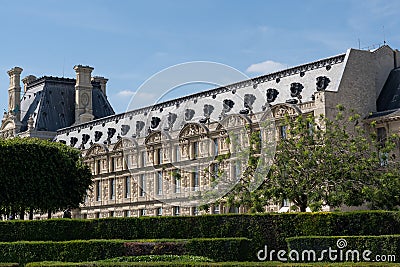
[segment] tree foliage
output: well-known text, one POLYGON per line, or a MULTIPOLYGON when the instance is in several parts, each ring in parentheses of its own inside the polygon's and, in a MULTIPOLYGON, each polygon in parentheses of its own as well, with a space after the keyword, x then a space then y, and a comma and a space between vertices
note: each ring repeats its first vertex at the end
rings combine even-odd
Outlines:
POLYGON ((303 212, 308 206, 313 210, 319 210, 324 204, 334 208, 342 205, 357 206, 367 202, 374 208, 382 208, 391 209, 400 204, 399 197, 399 179, 400 175, 398 162, 392 161, 388 155, 392 155, 397 141, 397 136, 391 136, 383 142, 376 142, 376 134, 369 135, 363 124, 359 122, 360 116, 355 113, 345 118, 343 106, 338 106, 338 112, 336 118, 332 120, 321 117, 316 121, 315 117, 302 115, 295 117, 286 116, 283 124, 287 126, 287 137, 278 141, 274 164, 264 186, 264 196, 276 202, 286 199, 292 202, 303 212))
MULTIPOLYGON (((375 121, 370 125, 363 124, 359 115, 351 111, 347 112, 342 106, 338 104, 336 117, 332 120, 322 117, 316 118, 311 115, 287 116, 276 126, 285 126, 286 132, 277 142, 276 151, 267 145, 266 151, 262 149, 264 140, 260 140, 260 131, 249 132, 249 145, 241 148, 245 155, 250 155, 244 162, 240 179, 234 187, 221 201, 227 202, 228 206, 243 206, 250 212, 261 212, 269 204, 281 204, 285 199, 294 204, 294 208, 304 211, 309 207, 314 211, 321 210, 322 206, 339 207, 343 205, 354 206, 359 206, 367 203, 371 209, 396 210, 400 205, 400 166, 399 161, 395 159, 395 150, 398 146, 398 135, 393 135, 383 140, 378 140, 375 131, 375 121), (259 174, 263 175, 264 183, 258 188, 250 191, 251 185, 259 174), (270 169, 260 169, 260 165, 266 168, 269 164, 259 164, 265 159, 274 158, 270 169)), ((241 158, 239 153, 237 158, 241 158)))
POLYGON ((21 219, 26 211, 37 211, 41 212, 62 210, 68 207, 74 208, 79 206, 84 200, 87 191, 92 182, 90 168, 83 163, 79 150, 72 148, 60 143, 51 142, 43 140, 27 138, 26 139, 14 138, 15 139, 0 140, 0 192, 0 205, 2 214, 11 214, 20 213, 21 219))

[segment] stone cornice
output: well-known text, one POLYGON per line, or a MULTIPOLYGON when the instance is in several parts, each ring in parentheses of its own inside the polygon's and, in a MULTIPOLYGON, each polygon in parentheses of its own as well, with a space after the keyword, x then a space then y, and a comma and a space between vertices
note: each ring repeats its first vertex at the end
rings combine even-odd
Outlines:
POLYGON ((253 78, 228 85, 193 94, 170 100, 150 106, 145 107, 99 119, 91 121, 86 123, 64 128, 57 131, 57 134, 62 134, 86 128, 90 126, 94 126, 105 123, 126 118, 156 110, 172 106, 177 106, 187 101, 196 100, 194 99, 209 97, 242 88, 266 82, 280 78, 294 75, 299 73, 337 64, 344 62, 346 54, 342 54, 328 58, 305 64, 284 70, 269 74, 253 78))
POLYGON ((43 76, 27 84, 28 89, 32 87, 36 86, 45 82, 53 82, 71 84, 75 84, 77 80, 69 78, 64 78, 49 76, 43 76))

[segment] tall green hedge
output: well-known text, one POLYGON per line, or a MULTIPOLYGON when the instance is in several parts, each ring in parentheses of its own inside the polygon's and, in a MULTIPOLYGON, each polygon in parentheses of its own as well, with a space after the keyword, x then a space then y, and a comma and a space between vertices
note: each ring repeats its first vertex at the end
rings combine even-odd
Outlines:
POLYGON ((159 255, 176 253, 181 255, 206 256, 216 261, 241 261, 249 259, 248 251, 249 251, 250 240, 245 238, 216 238, 200 239, 202 238, 183 241, 171 242, 135 242, 119 240, 87 240, 65 241, 58 242, 50 241, 32 241, 4 242, 0 243, 0 262, 18 262, 24 264, 30 262, 48 261, 75 262, 92 261, 101 260, 125 256, 152 255, 161 254, 159 255), (149 245, 146 247, 141 245, 149 245))
POLYGON ((310 256, 318 261, 335 262, 400 262, 400 235, 388 235, 384 236, 320 236, 298 237, 292 237, 287 239, 288 247, 289 251, 296 251, 300 254, 296 260, 296 253, 292 253, 292 259, 287 255, 288 260, 297 261, 311 261, 310 256), (312 251, 312 255, 308 252, 303 254, 305 250, 312 251))
POLYGON ((400 212, 366 211, 343 213, 337 212, 323 213, 256 214, 252 215, 244 214, 195 216, 191 217, 176 216, 172 217, 113 218, 90 220, 68 220, 64 219, 36 221, 10 221, 0 222, 0 241, 8 242, 22 240, 30 241, 41 240, 45 241, 50 240, 58 241, 88 239, 123 239, 127 240, 168 238, 173 239, 240 237, 245 237, 251 239, 253 244, 251 251, 255 252, 267 245, 276 249, 286 249, 286 238, 297 236, 384 235, 400 234, 400 212))
POLYGON ((23 263, 39 261, 69 261, 74 262, 99 260, 116 257, 123 256, 125 252, 124 241, 119 240, 90 240, 82 241, 77 240, 75 241, 55 242, 51 241, 36 241, 4 242, 0 243, 0 262, 16 262, 23 263))

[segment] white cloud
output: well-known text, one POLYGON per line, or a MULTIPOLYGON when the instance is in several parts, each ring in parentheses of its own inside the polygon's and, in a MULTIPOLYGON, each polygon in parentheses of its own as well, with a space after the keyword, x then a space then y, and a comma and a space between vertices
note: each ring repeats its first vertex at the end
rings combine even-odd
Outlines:
POLYGON ((287 67, 283 64, 278 62, 270 61, 272 60, 268 60, 263 62, 250 65, 247 69, 246 71, 250 73, 257 73, 266 74, 281 70, 287 67))
POLYGON ((119 92, 118 91, 117 96, 122 97, 130 97, 134 95, 135 95, 136 92, 134 91, 128 90, 124 90, 119 92))

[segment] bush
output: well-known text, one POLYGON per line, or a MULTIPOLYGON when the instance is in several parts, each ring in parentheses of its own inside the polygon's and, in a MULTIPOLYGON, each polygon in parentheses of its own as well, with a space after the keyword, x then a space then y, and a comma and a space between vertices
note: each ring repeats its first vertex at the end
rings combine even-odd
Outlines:
POLYGON ((292 261, 310 261, 307 253, 302 258, 302 251, 307 250, 311 250, 315 251, 316 258, 323 258, 323 261, 340 262, 346 262, 350 261, 359 262, 361 261, 366 262, 370 261, 375 262, 400 262, 400 235, 389 235, 385 236, 335 236, 325 237, 327 236, 293 237, 287 239, 288 246, 290 251, 295 250, 299 253, 299 259, 292 261), (329 249, 333 251, 330 256, 328 253, 329 249))
POLYGON ((102 262, 161 262, 159 261, 168 262, 212 262, 212 260, 206 257, 197 256, 183 255, 147 255, 143 256, 126 256, 103 260, 102 262))
POLYGON ((190 255, 204 256, 212 259, 216 261, 244 261, 249 259, 250 240, 246 238, 215 238, 213 239, 193 239, 189 240, 186 246, 186 253, 190 255))
POLYGON ((243 260, 247 259, 250 240, 245 238, 221 238, 219 239, 195 239, 187 241, 167 242, 133 242, 118 240, 110 240, 68 241, 57 242, 49 241, 24 241, 4 243, 0 243, 0 262, 18 262, 23 264, 28 262, 49 261, 77 262, 101 260, 118 257, 136 255, 161 255, 177 253, 182 255, 201 256, 207 256, 217 261, 238 260, 243 260))
POLYGON ((0 243, 0 262, 18 262, 23 264, 28 262, 43 261, 75 261, 75 262, 99 260, 113 257, 124 256, 125 250, 123 241, 113 240, 91 240, 87 241, 67 241, 63 242, 41 241, 37 241, 29 242, 25 241, 5 243, 0 243))
POLYGON ((266 245, 277 250, 286 248, 286 238, 298 236, 379 235, 387 235, 400 234, 400 212, 368 211, 343 213, 339 212, 301 213, 275 214, 271 213, 263 214, 233 214, 197 216, 192 217, 186 216, 158 217, 120 218, 110 218, 91 220, 61 220, 25 221, 12 221, 0 222, 0 241, 17 241, 21 240, 34 241, 40 240, 45 241, 49 240, 56 241, 87 239, 123 239, 127 240, 164 238, 175 239, 243 237, 251 239, 253 247, 250 249, 256 261, 256 252, 266 245))
POLYGON ((181 241, 179 242, 127 242, 124 244, 125 250, 125 256, 151 255, 183 255, 185 252, 185 248, 186 244, 181 241))
POLYGON ((232 266, 241 267, 266 266, 280 267, 300 267, 311 266, 318 267, 322 266, 327 267, 345 267, 343 266, 352 267, 356 266, 361 267, 381 267, 383 266, 400 267, 400 264, 392 263, 391 264, 385 263, 346 263, 348 264, 340 263, 323 263, 323 265, 320 263, 292 263, 270 262, 222 262, 214 263, 208 262, 204 263, 198 262, 139 262, 135 263, 129 262, 99 262, 77 263, 48 262, 47 262, 38 262, 34 263, 30 263, 25 266, 30 267, 54 267, 58 266, 63 267, 104 267, 137 266, 164 266, 187 267, 195 266, 198 267, 209 267, 207 266, 222 267, 232 266))

